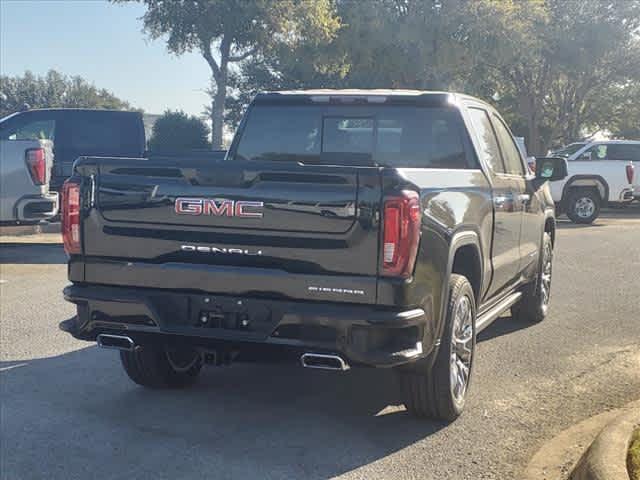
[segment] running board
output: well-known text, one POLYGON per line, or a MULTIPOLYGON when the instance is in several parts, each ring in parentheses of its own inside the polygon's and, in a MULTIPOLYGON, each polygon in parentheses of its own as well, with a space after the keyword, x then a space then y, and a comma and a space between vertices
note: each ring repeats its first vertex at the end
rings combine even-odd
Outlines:
POLYGON ((478 316, 476 320, 476 333, 479 333, 486 328, 497 318, 504 312, 520 300, 522 293, 520 292, 513 292, 484 313, 478 316))

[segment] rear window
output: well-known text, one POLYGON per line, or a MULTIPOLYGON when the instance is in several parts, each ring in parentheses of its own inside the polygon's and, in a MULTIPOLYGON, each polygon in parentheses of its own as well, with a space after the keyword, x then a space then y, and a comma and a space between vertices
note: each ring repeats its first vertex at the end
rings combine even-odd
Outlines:
POLYGON ((402 106, 397 105, 361 106, 335 106, 317 105, 293 106, 255 105, 250 111, 233 158, 240 160, 258 160, 297 161, 305 163, 376 165, 399 167, 468 168, 474 166, 465 153, 464 128, 459 112, 451 108, 402 106))

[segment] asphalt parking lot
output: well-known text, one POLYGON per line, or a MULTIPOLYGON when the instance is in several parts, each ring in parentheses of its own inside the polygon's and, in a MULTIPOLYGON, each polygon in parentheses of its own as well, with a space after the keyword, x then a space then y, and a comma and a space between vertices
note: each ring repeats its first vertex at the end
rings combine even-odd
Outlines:
POLYGON ((0 474, 2 479, 123 479, 140 478, 293 479, 356 478, 459 479, 516 479, 542 443, 575 422, 640 397, 640 205, 630 209, 606 212, 593 226, 576 226, 561 218, 559 224, 550 315, 542 324, 531 326, 502 317, 480 336, 474 382, 465 414, 452 425, 413 420, 399 405, 392 371, 354 370, 344 373, 305 370, 297 366, 238 365, 206 369, 196 387, 186 391, 147 391, 131 383, 120 368, 117 354, 71 338, 57 329, 58 322, 73 315, 73 309, 62 300, 61 291, 67 280, 63 248, 48 236, 17 240, 3 238, 0 248, 0 403, 0 474))

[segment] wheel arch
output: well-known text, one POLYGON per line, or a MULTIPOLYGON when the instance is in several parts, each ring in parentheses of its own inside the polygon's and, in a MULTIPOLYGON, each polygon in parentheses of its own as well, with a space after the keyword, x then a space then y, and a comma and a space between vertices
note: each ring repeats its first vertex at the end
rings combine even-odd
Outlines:
POLYGON ((436 318, 435 333, 436 343, 428 361, 431 366, 438 353, 446 321, 447 307, 450 295, 449 286, 451 275, 457 273, 467 276, 475 295, 476 310, 479 306, 484 288, 485 263, 479 234, 473 230, 468 229, 455 232, 450 239, 447 265, 443 281, 442 294, 440 300, 440 313, 436 318), (461 264, 468 268, 463 272, 455 271, 453 267, 460 267, 461 264), (472 259, 467 264, 466 259, 472 259), (456 257, 459 263, 456 265, 456 257), (474 278, 468 278, 469 274, 474 278))
POLYGON ((451 243, 447 273, 447 281, 453 273, 464 275, 468 280, 472 287, 475 296, 476 306, 479 304, 483 289, 483 282, 484 268, 482 258, 482 251, 477 233, 470 230, 456 233, 453 237, 451 243))
POLYGON ((545 219, 543 233, 549 233, 551 237, 551 241, 553 246, 555 246, 556 234, 556 223, 554 214, 552 210, 548 210, 545 214, 545 219))
POLYGON ((598 190, 602 202, 607 202, 609 198, 609 186, 606 180, 601 175, 573 175, 565 184, 563 188, 561 201, 564 206, 569 192, 572 188, 589 187, 594 187, 598 190))

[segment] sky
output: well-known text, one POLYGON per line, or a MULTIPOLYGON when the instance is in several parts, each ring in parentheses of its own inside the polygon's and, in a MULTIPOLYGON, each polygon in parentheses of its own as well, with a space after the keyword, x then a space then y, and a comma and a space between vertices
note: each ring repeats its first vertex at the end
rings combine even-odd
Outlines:
POLYGON ((5 75, 21 75, 27 70, 42 75, 52 68, 68 75, 79 75, 100 88, 105 88, 135 107, 144 109, 146 113, 159 114, 168 109, 180 109, 191 114, 200 115, 210 100, 206 92, 210 82, 209 67, 197 52, 177 57, 168 53, 163 40, 150 41, 143 32, 140 18, 144 13, 144 7, 138 3, 111 4, 103 0, 0 0, 0 74, 5 75))

